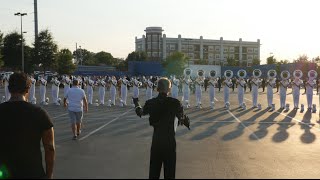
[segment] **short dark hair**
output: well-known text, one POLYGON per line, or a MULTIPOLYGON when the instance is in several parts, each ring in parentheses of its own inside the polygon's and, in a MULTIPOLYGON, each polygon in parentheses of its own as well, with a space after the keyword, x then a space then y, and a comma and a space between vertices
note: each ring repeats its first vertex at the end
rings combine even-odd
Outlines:
POLYGON ((23 94, 27 93, 29 89, 31 86, 31 81, 29 77, 25 73, 21 73, 19 72, 20 73, 15 73, 11 75, 9 80, 9 84, 8 88, 10 93, 16 93, 23 94))
POLYGON ((79 85, 79 80, 78 79, 74 79, 73 82, 73 86, 75 86, 79 85))
POLYGON ((157 87, 158 92, 164 93, 168 93, 170 91, 171 87, 171 82, 167 79, 169 78, 162 78, 158 80, 157 87))

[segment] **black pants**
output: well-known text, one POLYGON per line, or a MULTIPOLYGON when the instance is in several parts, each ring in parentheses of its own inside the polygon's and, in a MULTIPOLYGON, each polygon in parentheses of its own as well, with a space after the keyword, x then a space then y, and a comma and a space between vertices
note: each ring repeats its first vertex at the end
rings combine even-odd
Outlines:
POLYGON ((164 179, 175 179, 176 163, 176 152, 174 151, 157 151, 151 150, 150 162, 149 175, 149 179, 158 179, 161 177, 160 176, 162 165, 163 163, 164 171, 164 179))

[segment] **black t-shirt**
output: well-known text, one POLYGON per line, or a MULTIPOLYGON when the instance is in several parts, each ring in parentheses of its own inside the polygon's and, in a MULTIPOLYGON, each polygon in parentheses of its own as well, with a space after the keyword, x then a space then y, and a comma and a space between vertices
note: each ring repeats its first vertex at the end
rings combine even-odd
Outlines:
POLYGON ((7 172, 9 177, 7 178, 41 178, 46 177, 42 163, 42 155, 40 147, 41 139, 43 132, 53 127, 53 125, 46 111, 41 108, 26 102, 20 101, 10 101, 0 105, 0 154, 0 167, 3 172, 7 172))

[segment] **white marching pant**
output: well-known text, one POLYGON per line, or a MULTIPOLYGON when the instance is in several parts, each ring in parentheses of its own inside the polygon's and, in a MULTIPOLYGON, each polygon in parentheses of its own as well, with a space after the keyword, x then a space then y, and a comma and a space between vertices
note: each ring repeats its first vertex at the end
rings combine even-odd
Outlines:
POLYGON ((210 86, 209 89, 209 95, 210 103, 214 102, 215 94, 215 90, 214 86, 210 86))
POLYGON ((100 104, 104 105, 105 101, 105 87, 99 87, 99 96, 100 104))
POLYGON ((307 85, 306 91, 307 89, 306 93, 307 99, 308 108, 312 108, 313 93, 313 88, 312 88, 308 86, 307 85))
POLYGON ((56 104, 58 103, 58 99, 59 89, 58 87, 53 87, 52 90, 52 97, 53 103, 57 103, 56 104))
POLYGON ((110 92, 111 104, 115 105, 116 103, 115 104, 116 96, 116 87, 112 86, 110 89, 110 92))
POLYGON ((40 85, 40 102, 43 103, 45 102, 46 88, 46 86, 44 86, 40 85))
POLYGON ((10 100, 11 96, 10 92, 9 91, 8 86, 5 86, 5 100, 8 101, 10 100))
POLYGON ((238 98, 239 106, 242 106, 244 101, 244 87, 241 87, 239 84, 238 89, 238 98))
POLYGON ((184 87, 183 90, 183 100, 184 102, 189 101, 190 94, 190 90, 189 87, 184 87))
POLYGON ((35 100, 35 85, 31 85, 29 92, 29 99, 28 99, 30 103, 33 102, 34 98, 35 100))
POLYGON ((281 108, 285 108, 286 98, 286 93, 287 89, 281 86, 280 89, 280 104, 281 108))
POLYGON ((173 85, 171 92, 172 99, 173 98, 178 99, 178 94, 179 90, 177 86, 173 85))
POLYGON ((195 93, 196 95, 196 99, 197 105, 200 105, 201 104, 202 94, 202 89, 198 86, 197 85, 195 93))
POLYGON ((267 95, 268 107, 272 107, 273 101, 273 88, 268 85, 267 90, 267 95))
POLYGON ((121 98, 124 105, 127 105, 126 100, 127 102, 127 88, 128 87, 124 86, 122 87, 121 88, 121 98))
POLYGON ((299 102, 300 92, 300 88, 295 86, 294 85, 293 91, 292 95, 293 94, 294 107, 297 108, 299 107, 299 102))
POLYGON ((139 88, 135 86, 133 88, 133 98, 139 98, 139 88))
POLYGON ((88 98, 88 102, 89 104, 93 104, 93 90, 92 86, 88 86, 87 89, 88 98))
POLYGON ((224 86, 224 100, 225 104, 229 103, 229 98, 230 88, 228 86, 224 86))
POLYGON ((257 107, 258 95, 258 87, 254 85, 252 87, 252 96, 253 106, 256 107, 257 107))
POLYGON ((148 87, 146 91, 146 99, 148 100, 152 99, 152 88, 150 88, 148 87))

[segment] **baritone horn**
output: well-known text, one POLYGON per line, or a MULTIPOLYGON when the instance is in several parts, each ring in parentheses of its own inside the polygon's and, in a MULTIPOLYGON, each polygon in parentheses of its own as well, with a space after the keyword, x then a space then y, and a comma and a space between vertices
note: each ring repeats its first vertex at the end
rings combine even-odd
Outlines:
POLYGON ((259 69, 255 69, 253 72, 253 77, 256 78, 260 78, 260 77, 262 74, 261 70, 259 69))
POLYGON ((227 70, 224 72, 224 76, 227 78, 231 79, 233 76, 233 71, 229 70, 227 70))
POLYGON ((310 70, 308 73, 308 75, 309 79, 313 79, 317 78, 317 72, 314 70, 310 70))
POLYGON ((288 80, 290 77, 290 72, 286 70, 284 71, 282 71, 280 75, 283 80, 288 80))
POLYGON ((272 78, 276 78, 277 74, 276 70, 269 70, 267 73, 267 75, 269 79, 272 78))
POLYGON ((242 69, 237 72, 237 76, 240 78, 244 78, 248 75, 247 74, 246 70, 242 69))
POLYGON ((190 68, 186 68, 184 71, 184 75, 187 76, 191 76, 192 70, 190 68))
POLYGON ((297 79, 301 79, 303 75, 303 72, 300 70, 295 70, 293 73, 293 77, 295 77, 297 79))

